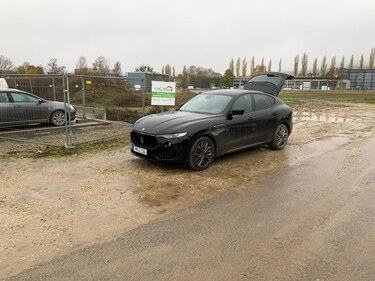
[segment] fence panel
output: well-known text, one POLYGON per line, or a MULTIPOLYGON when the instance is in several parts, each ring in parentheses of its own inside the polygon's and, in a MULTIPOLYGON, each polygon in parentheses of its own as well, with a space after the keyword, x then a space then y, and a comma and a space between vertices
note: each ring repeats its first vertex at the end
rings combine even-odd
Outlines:
MULTIPOLYGON (((143 116, 161 111, 161 107, 151 105, 151 94, 138 91, 134 88, 134 82, 125 77, 114 77, 71 75, 54 75, 32 76, 9 75, 5 77, 10 88, 16 89, 27 92, 21 94, 28 96, 29 100, 19 94, 9 99, 7 104, 0 102, 0 153, 23 153, 23 151, 30 151, 35 152, 42 149, 46 146, 63 146, 72 147, 79 144, 114 138, 128 138, 134 121, 143 116), (51 108, 54 103, 40 102, 36 97, 33 101, 27 93, 32 94, 49 101, 66 103, 65 108, 71 104, 76 109, 75 120, 64 126, 51 126, 51 108), (13 118, 9 124, 4 123, 4 118, 9 118, 13 118), (41 118, 39 111, 43 107, 45 111, 41 118), (27 124, 21 123, 22 119, 32 121, 27 124), (22 107, 17 110, 16 105, 22 107), (8 109, 5 114, 4 107, 8 109)), ((176 106, 162 108, 166 110, 172 110, 192 97, 196 93, 176 93, 176 106)), ((59 115, 58 118, 68 118, 69 113, 65 115, 59 115)), ((5 94, 9 96, 14 94, 5 94)))

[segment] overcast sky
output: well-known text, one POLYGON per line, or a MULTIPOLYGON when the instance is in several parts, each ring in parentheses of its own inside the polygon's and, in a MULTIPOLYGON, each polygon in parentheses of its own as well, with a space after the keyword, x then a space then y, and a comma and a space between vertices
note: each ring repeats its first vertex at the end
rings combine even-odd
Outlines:
POLYGON ((141 64, 149 64, 157 71, 161 71, 162 66, 168 64, 175 66, 176 72, 181 72, 184 65, 195 65, 213 69, 222 74, 228 66, 230 59, 247 58, 249 66, 252 55, 259 64, 263 56, 266 66, 271 58, 274 71, 278 69, 278 62, 282 58, 282 71, 291 71, 294 56, 306 52, 309 57, 309 69, 315 57, 319 63, 325 54, 329 63, 333 55, 337 56, 338 64, 344 54, 347 62, 353 53, 357 62, 363 53, 367 64, 371 48, 375 47, 375 0, 269 0, 265 1, 241 0, 132 0, 1 0, 0 33, 0 54, 8 58, 17 66, 26 61, 31 64, 46 66, 50 58, 58 58, 57 64, 66 66, 69 71, 73 70, 80 56, 85 56, 90 67, 98 56, 103 56, 111 62, 120 61, 123 72, 132 71, 141 64))

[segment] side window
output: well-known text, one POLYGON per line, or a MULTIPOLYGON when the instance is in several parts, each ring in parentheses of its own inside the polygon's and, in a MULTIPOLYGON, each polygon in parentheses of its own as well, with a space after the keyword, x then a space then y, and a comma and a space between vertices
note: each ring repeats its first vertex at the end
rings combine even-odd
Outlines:
POLYGON ((22 93, 11 93, 12 99, 13 97, 14 102, 20 102, 33 103, 37 103, 38 101, 38 99, 32 96, 22 93))
POLYGON ((252 103, 251 96, 250 94, 246 94, 239 97, 237 99, 233 105, 232 108, 241 108, 245 110, 245 113, 253 111, 252 110, 252 103))
POLYGON ((0 103, 8 103, 9 102, 8 97, 6 93, 0 93, 0 103))
POLYGON ((273 106, 274 104, 275 106, 275 99, 266 95, 260 94, 254 94, 254 98, 256 110, 260 110, 268 108, 273 106))

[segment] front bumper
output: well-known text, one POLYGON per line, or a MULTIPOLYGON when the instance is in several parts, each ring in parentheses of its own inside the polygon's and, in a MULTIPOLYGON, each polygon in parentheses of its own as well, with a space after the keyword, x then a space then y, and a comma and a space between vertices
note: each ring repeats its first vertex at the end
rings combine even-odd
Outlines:
POLYGON ((178 138, 167 139, 159 136, 150 135, 141 133, 136 131, 131 131, 131 138, 132 144, 130 150, 132 154, 138 157, 149 160, 165 162, 186 162, 188 153, 189 146, 189 142, 190 138, 186 136, 178 138), (135 147, 140 148, 146 151, 146 154, 143 154, 134 150, 135 147))

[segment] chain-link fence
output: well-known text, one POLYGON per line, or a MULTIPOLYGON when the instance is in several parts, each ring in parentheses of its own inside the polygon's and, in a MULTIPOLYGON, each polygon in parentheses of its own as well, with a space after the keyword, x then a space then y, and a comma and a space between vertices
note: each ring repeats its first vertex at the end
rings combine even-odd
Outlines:
MULTIPOLYGON (((10 89, 0 89, 0 153, 28 150, 37 150, 45 146, 61 146, 72 147, 79 144, 114 138, 128 138, 133 122, 142 116, 162 111, 160 107, 152 106, 150 93, 143 92, 147 87, 136 88, 135 85, 140 83, 128 77, 115 77, 68 75, 47 75, 37 76, 8 75, 4 77, 10 89), (53 115, 57 110, 61 115, 53 115), (2 102, 1 96, 7 97, 2 102)), ((176 97, 176 105, 183 103, 196 93, 178 93, 176 97)), ((175 107, 164 107, 164 111, 175 107)))

